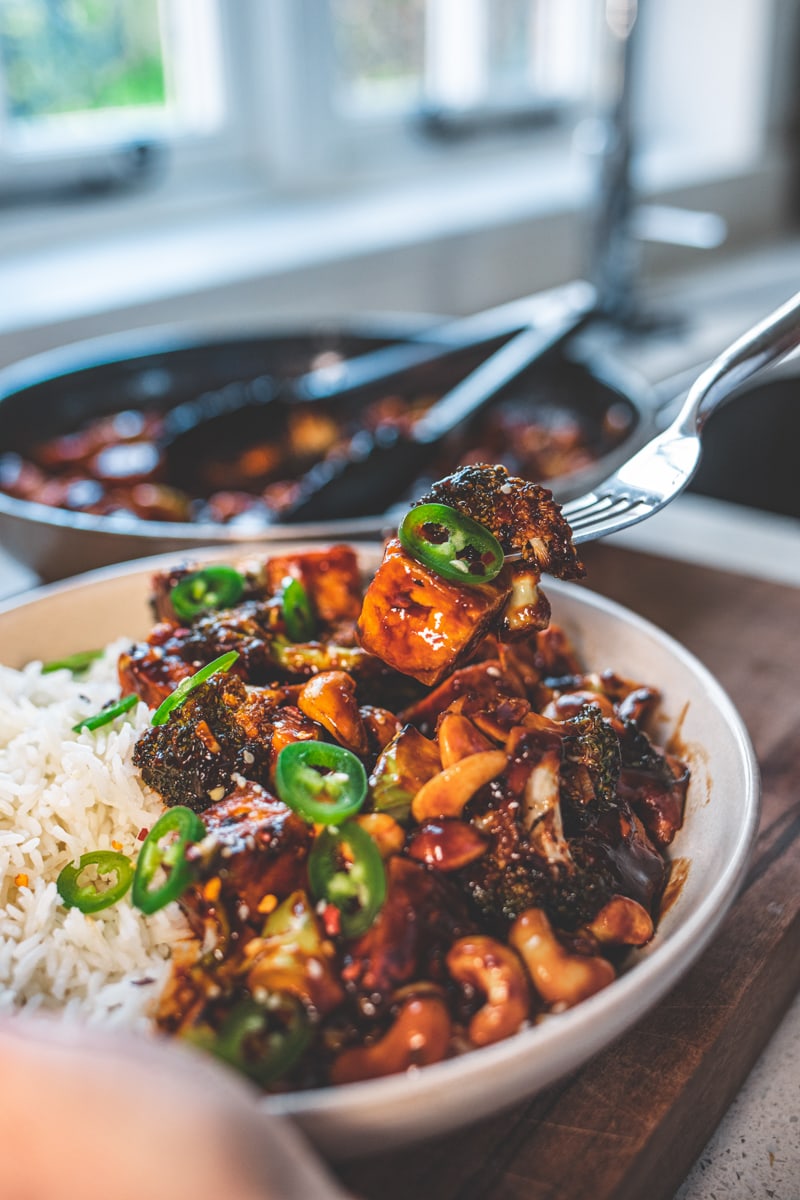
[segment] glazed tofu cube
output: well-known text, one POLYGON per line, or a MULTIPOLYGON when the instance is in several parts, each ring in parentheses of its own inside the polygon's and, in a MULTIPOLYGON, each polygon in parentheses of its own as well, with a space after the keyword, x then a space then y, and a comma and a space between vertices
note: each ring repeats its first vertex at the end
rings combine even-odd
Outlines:
POLYGON ((304 586, 320 619, 327 624, 357 617, 361 606, 361 577, 355 552, 348 546, 338 545, 323 551, 313 551, 277 556, 268 560, 265 569, 267 588, 272 593, 277 593, 286 577, 295 578, 304 586))
POLYGON ((361 646, 397 670, 431 686, 437 684, 460 662, 468 658, 498 617, 511 592, 506 569, 492 582, 463 586, 449 583, 408 555, 396 538, 387 543, 383 561, 367 590, 357 628, 361 646))

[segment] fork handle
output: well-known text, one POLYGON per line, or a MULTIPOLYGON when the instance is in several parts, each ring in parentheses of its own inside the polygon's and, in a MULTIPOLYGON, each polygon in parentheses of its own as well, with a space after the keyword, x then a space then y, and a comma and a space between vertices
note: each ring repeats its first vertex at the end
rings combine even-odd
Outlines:
POLYGON ((800 291, 744 334, 713 360, 692 386, 676 423, 681 432, 690 435, 701 431, 709 417, 728 400, 739 385, 765 367, 780 360, 800 345, 800 291))

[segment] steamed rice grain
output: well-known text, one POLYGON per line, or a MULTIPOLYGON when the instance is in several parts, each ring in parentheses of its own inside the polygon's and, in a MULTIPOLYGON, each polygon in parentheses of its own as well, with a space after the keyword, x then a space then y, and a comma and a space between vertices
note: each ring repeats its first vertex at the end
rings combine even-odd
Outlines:
POLYGON ((163 808, 158 797, 144 786, 132 764, 133 745, 151 717, 148 708, 141 703, 125 717, 94 732, 73 733, 73 726, 119 696, 116 668, 118 653, 130 643, 120 640, 84 674, 75 678, 66 670, 43 675, 38 663, 18 671, 0 666, 0 1011, 56 1009, 85 1022, 147 1026, 148 1014, 166 979, 172 948, 187 936, 186 924, 175 904, 147 918, 131 906, 129 898, 90 916, 64 906, 54 883, 63 867, 88 851, 118 849, 135 860, 141 829, 149 829, 163 808))

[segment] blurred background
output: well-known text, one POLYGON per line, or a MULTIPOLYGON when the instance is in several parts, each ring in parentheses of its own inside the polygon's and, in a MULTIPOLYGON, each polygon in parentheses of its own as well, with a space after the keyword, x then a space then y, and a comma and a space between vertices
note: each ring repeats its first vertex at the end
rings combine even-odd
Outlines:
POLYGON ((598 260, 597 220, 612 161, 624 67, 627 174, 639 198, 663 207, 624 216, 627 249, 617 242, 614 255, 648 285, 693 269, 704 275, 754 249, 767 272, 796 225, 798 3, 789 0, 481 0, 0 0, 0 362, 89 334, 159 322, 223 316, 230 320, 384 310, 465 313, 605 268, 598 260))
MULTIPOLYGON (((800 5, 796 0, 352 0, 0 0, 0 366, 83 339, 165 325, 190 330, 322 329, 388 313, 402 335, 404 317, 468 314, 583 278, 595 284, 600 317, 587 339, 642 381, 621 387, 637 394, 639 436, 649 433, 662 400, 673 398, 717 351, 797 289, 800 269, 798 160, 800 5)), ((753 405, 723 413, 729 428, 715 458, 712 436, 696 486, 712 495, 800 518, 800 497, 790 452, 799 432, 792 375, 761 395, 756 428, 753 405)), ((31 445, 30 397, 3 407, 0 435, 12 497, 35 496, 20 473, 31 445)), ((125 513, 127 501, 94 500, 76 475, 80 502, 58 490, 45 503, 92 513, 125 513)), ((60 435, 90 412, 88 401, 49 398, 48 431, 60 435)), ((141 406, 106 377, 93 412, 141 406)), ((7 545, 24 557, 28 527, 18 521, 7 545)), ((228 498, 210 519, 238 520, 246 515, 228 498)), ((620 410, 605 404, 603 422, 616 421, 620 410)))

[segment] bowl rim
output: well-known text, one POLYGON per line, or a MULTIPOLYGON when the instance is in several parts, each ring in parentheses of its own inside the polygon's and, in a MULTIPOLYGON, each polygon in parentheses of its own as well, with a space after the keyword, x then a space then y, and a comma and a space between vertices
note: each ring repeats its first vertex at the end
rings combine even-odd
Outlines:
MULTIPOLYGON (((626 607, 582 586, 546 579, 557 612, 559 597, 565 597, 592 616, 598 612, 643 634, 694 676, 730 731, 740 772, 743 798, 736 839, 728 859, 693 912, 683 919, 663 942, 654 941, 653 950, 616 979, 613 984, 569 1010, 502 1041, 415 1072, 344 1085, 266 1096, 258 1101, 265 1111, 295 1118, 325 1151, 337 1158, 367 1152, 370 1146, 356 1147, 351 1123, 372 1107, 377 1113, 402 1101, 403 1106, 470 1085, 486 1075, 512 1068, 515 1061, 538 1048, 546 1066, 533 1089, 517 1088, 516 1100, 540 1090, 585 1062, 633 1024, 685 975, 711 940, 731 906, 748 865, 758 829, 760 810, 760 775, 755 753, 747 729, 728 693, 701 661, 668 633, 626 607)), ((105 582, 137 577, 144 581, 152 572, 173 565, 186 552, 199 561, 264 553, 265 545, 254 542, 248 547, 207 546, 201 551, 175 551, 102 567, 63 581, 28 590, 0 604, 0 618, 26 606, 105 582)), ((297 539, 295 550, 317 550, 332 545, 332 539, 307 542, 297 539)), ((402 1131, 384 1145, 400 1145, 421 1139, 422 1134, 402 1131)), ((354 547, 360 554, 380 554, 379 542, 354 547)), ((445 1132, 446 1124, 433 1132, 445 1132)))

